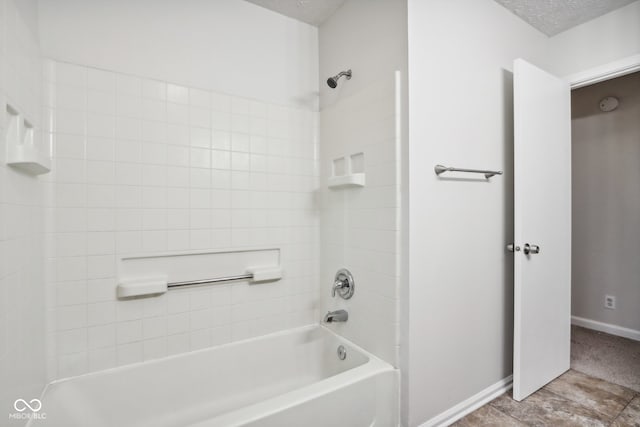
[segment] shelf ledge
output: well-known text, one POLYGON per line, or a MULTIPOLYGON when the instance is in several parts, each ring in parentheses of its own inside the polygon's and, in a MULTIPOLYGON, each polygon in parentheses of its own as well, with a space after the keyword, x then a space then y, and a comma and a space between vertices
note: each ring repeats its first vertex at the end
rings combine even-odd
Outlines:
POLYGON ((7 165, 20 169, 29 174, 34 175, 39 175, 47 173, 51 170, 51 161, 49 157, 38 150, 34 147, 30 146, 15 146, 10 149, 7 160, 7 165))
POLYGON ((328 179, 328 187, 332 189, 336 189, 352 187, 365 187, 365 173, 354 173, 354 174, 339 176, 333 176, 328 179))

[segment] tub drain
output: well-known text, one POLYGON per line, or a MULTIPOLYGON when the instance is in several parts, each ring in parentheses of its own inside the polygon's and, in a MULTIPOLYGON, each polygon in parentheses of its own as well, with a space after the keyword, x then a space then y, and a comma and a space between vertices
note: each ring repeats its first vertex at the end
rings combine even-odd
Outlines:
POLYGON ((343 345, 339 345, 337 349, 337 354, 339 359, 341 360, 345 360, 347 356, 347 352, 344 346, 343 345))

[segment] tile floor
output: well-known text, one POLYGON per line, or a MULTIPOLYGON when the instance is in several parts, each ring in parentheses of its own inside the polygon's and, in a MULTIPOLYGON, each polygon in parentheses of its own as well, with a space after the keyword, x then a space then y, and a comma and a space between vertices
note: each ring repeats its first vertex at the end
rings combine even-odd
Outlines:
POLYGON ((517 402, 511 398, 511 392, 505 393, 452 425, 456 427, 487 426, 497 427, 518 426, 585 426, 640 427, 640 394, 630 389, 582 373, 574 370, 570 370, 521 402, 517 402))
POLYGON ((640 427, 640 342, 635 341, 579 327, 572 326, 571 370, 566 373, 521 402, 513 401, 510 392, 504 394, 453 424, 457 427, 480 426, 504 427, 511 426, 589 426, 640 427))

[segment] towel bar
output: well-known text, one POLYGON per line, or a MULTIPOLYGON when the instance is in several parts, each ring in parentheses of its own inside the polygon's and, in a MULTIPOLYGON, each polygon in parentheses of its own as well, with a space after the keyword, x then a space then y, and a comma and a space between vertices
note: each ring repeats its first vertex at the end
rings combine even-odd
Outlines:
POLYGON ((459 172, 476 173, 480 173, 484 174, 487 179, 492 177, 495 175, 501 175, 504 173, 501 171, 483 170, 460 168, 448 167, 441 165, 436 165, 434 168, 436 175, 440 175, 445 172, 459 172))
POLYGON ((217 283, 252 279, 254 275, 252 273, 250 274, 238 275, 207 279, 191 281, 175 282, 168 283, 167 286, 169 289, 187 286, 195 286, 200 285, 217 283))

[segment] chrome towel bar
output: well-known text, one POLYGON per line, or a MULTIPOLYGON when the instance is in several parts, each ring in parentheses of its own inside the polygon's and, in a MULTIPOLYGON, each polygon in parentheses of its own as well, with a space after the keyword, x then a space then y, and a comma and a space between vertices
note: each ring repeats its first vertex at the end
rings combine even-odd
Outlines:
POLYGON ((257 267, 249 268, 246 273, 241 275, 227 276, 222 277, 189 281, 175 282, 166 283, 167 290, 182 287, 196 286, 208 284, 213 284, 230 282, 243 280, 247 280, 251 283, 269 282, 279 280, 283 277, 283 272, 280 266, 267 266, 263 267, 257 267))
POLYGON ((251 280, 255 276, 251 273, 247 274, 233 276, 229 276, 216 278, 197 280, 193 281, 173 282, 167 284, 167 288, 171 289, 174 288, 189 286, 195 286, 209 284, 242 280, 251 280))
POLYGON ((445 172, 459 172, 476 173, 480 173, 484 174, 487 179, 492 177, 495 175, 501 175, 504 173, 501 171, 484 170, 470 169, 460 168, 448 167, 441 165, 436 165, 434 168, 436 175, 440 175, 445 172))

